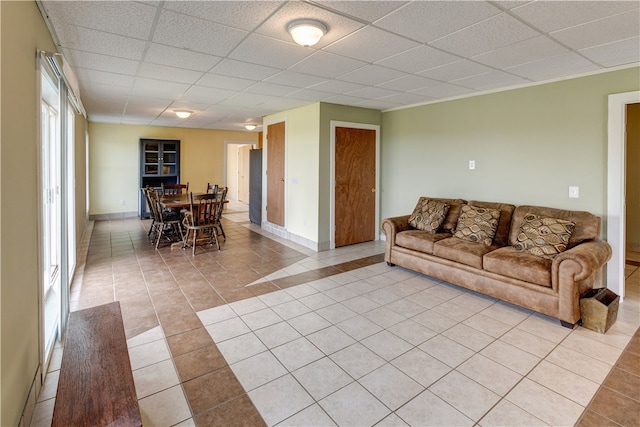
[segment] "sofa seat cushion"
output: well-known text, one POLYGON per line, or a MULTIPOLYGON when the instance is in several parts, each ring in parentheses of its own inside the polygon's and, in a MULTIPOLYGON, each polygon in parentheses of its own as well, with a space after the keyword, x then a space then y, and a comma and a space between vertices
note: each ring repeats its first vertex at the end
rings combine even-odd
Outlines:
POLYGON ((483 264, 484 270, 546 287, 551 287, 551 270, 552 260, 533 255, 527 252, 519 251, 510 246, 497 249, 484 255, 483 264))
POLYGON ((433 254, 434 243, 447 238, 451 237, 451 233, 435 233, 435 234, 419 230, 412 229, 410 230, 402 231, 396 235, 396 245, 398 246, 428 254, 433 254))
POLYGON ((489 246, 480 242, 475 242, 456 237, 450 237, 450 238, 438 241, 434 245, 433 253, 435 256, 468 265, 479 269, 483 269, 483 257, 488 253, 497 249, 497 246, 489 246))

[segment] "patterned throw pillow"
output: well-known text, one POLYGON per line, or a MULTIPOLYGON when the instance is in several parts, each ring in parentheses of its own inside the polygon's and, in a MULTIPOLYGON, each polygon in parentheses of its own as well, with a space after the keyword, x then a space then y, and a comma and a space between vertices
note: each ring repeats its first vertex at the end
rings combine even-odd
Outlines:
POLYGON ((485 208, 476 206, 463 205, 454 236, 463 239, 484 244, 490 247, 497 229, 500 216, 500 211, 496 209, 485 208))
POLYGON ((431 200, 421 196, 413 212, 408 221, 409 225, 417 229, 431 233, 435 233, 444 220, 449 210, 450 205, 445 203, 434 200, 431 200))
POLYGON ((528 212, 525 216, 518 235, 517 241, 514 245, 514 249, 525 251, 537 256, 549 259, 553 259, 556 255, 562 252, 566 249, 575 226, 575 222, 559 219, 539 216, 528 212))

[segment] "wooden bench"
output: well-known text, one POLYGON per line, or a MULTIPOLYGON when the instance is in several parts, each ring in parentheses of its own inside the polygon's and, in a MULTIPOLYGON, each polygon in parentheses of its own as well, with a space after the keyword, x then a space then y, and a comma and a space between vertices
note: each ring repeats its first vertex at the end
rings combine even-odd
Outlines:
POLYGON ((71 313, 64 347, 59 380, 54 409, 52 426, 138 426, 142 425, 129 357, 119 302, 111 303, 71 313))

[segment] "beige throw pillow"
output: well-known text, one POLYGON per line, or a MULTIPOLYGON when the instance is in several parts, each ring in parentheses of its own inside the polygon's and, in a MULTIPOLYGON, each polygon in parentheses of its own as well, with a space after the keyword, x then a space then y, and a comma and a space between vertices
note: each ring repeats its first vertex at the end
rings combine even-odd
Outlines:
POLYGON ((526 251, 534 255, 548 259, 552 259, 567 248, 572 233, 575 226, 574 222, 555 218, 543 217, 530 213, 525 216, 518 235, 514 248, 518 250, 526 251))
POLYGON ((431 200, 421 196, 408 221, 409 225, 417 229, 431 233, 435 233, 443 222, 449 210, 450 205, 445 203, 434 200, 431 200))
POLYGON ((461 214, 458 221, 454 235, 456 237, 474 242, 478 242, 490 246, 497 229, 500 216, 500 211, 496 209, 485 208, 477 206, 462 205, 461 214))

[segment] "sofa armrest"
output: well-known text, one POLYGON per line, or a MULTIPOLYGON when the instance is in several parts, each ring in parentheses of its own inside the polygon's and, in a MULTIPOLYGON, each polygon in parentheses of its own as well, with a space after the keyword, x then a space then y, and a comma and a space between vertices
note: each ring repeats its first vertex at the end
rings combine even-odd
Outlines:
POLYGON ((395 245, 396 237, 397 233, 409 229, 408 218, 409 220, 410 215, 403 215, 405 216, 392 217, 384 219, 381 225, 382 231, 384 232, 385 236, 386 243, 385 248, 385 260, 387 263, 391 263, 391 248, 395 245))
POLYGON ((573 278, 576 281, 581 281, 587 279, 602 268, 611 257, 612 253, 611 246, 605 241, 599 239, 595 239, 576 245, 576 246, 561 253, 555 257, 552 266, 552 275, 557 278, 560 269, 571 268, 574 273, 573 278), (566 261, 573 261, 576 265, 568 266, 566 261))
POLYGON ((575 324, 581 317, 579 302, 581 296, 590 289, 601 286, 603 274, 603 267, 610 258, 612 253, 610 245, 606 241, 595 239, 580 244, 556 256, 552 264, 552 287, 559 294, 558 319, 569 324, 575 324))

